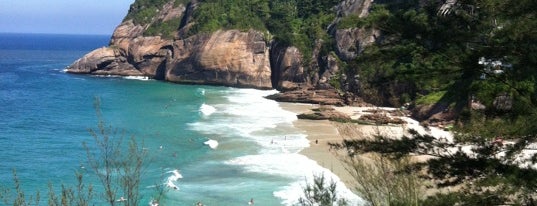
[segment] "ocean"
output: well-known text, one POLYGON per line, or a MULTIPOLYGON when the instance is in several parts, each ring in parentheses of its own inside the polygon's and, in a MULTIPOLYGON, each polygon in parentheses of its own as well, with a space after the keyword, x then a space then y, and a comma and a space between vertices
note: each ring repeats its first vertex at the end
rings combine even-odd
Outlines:
MULTIPOLYGON (((97 129, 98 121, 93 101, 98 97, 104 122, 126 136, 134 136, 143 146, 148 155, 140 188, 142 205, 146 205, 155 197, 154 185, 176 186, 177 190, 169 188, 161 201, 161 205, 193 205, 198 202, 208 205, 247 205, 250 199, 254 199, 257 205, 294 205, 302 193, 302 188, 313 174, 326 173, 327 177, 333 174, 298 152, 310 145, 304 132, 292 126, 297 115, 281 108, 277 102, 262 97, 278 91, 268 91, 197 85, 182 85, 138 78, 100 77, 68 74, 63 71, 71 63, 90 51, 108 44, 109 36, 33 34, 0 34, 0 187, 13 187, 13 170, 15 170, 27 197, 40 191, 42 198, 48 193, 49 182, 57 188, 62 184, 75 186, 75 171, 82 171, 89 182, 96 186, 97 192, 102 191, 87 164, 86 151, 81 143, 85 142, 93 148, 94 141, 87 129, 97 129)), ((356 196, 346 191, 342 195, 356 201, 356 196)), ((94 199, 98 203, 103 196, 96 195, 94 199)))

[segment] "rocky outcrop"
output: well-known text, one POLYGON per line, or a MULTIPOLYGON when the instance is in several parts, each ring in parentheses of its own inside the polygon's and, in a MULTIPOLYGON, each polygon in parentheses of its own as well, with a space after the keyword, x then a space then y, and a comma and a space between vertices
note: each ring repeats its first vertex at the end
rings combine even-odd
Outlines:
POLYGON ((288 91, 295 90, 302 87, 305 87, 307 83, 307 77, 304 71, 302 53, 295 47, 282 46, 277 42, 273 42, 271 52, 271 65, 273 74, 272 77, 272 81, 273 87, 281 91, 288 91))
POLYGON ((174 82, 187 83, 212 84, 239 87, 248 87, 264 89, 271 89, 271 70, 269 60, 269 51, 265 44, 262 33, 256 31, 242 32, 234 30, 228 31, 218 31, 209 36, 195 36, 185 40, 179 40, 174 42, 174 50, 176 54, 173 58, 167 60, 165 80, 174 82))
POLYGON ((326 105, 334 105, 341 106, 346 105, 342 98, 339 94, 335 89, 324 89, 318 90, 320 89, 309 88, 311 89, 304 89, 289 91, 268 96, 267 98, 283 102, 289 102, 306 103, 326 105))
POLYGON ((67 72, 87 74, 135 76, 145 76, 156 79, 180 83, 210 84, 265 89, 272 89, 269 51, 262 33, 253 30, 244 32, 234 30, 220 31, 210 34, 199 34, 182 39, 177 37, 180 32, 184 32, 185 28, 177 30, 176 39, 167 39, 160 36, 145 36, 144 32, 154 24, 182 18, 187 22, 190 17, 192 10, 196 8, 197 1, 193 1, 186 6, 181 4, 175 6, 174 1, 170 1, 159 9, 157 14, 146 24, 135 24, 133 19, 124 21, 117 27, 112 36, 109 47, 95 50, 81 58, 67 68, 67 72))
POLYGON ((68 69, 67 72, 72 73, 84 74, 107 75, 139 76, 145 75, 140 71, 138 70, 128 63, 127 64, 126 58, 121 56, 119 50, 107 47, 103 47, 95 50, 87 54, 83 57, 74 62, 68 69))
POLYGON ((332 33, 336 41, 336 51, 340 59, 347 61, 354 59, 363 51, 364 47, 368 46, 374 43, 380 35, 380 31, 367 28, 342 28, 344 29, 337 28, 337 24, 341 18, 344 18, 351 15, 356 15, 362 18, 368 15, 374 0, 345 0, 340 3, 337 8, 338 14, 338 18, 335 20, 332 33))
MULTIPOLYGON (((323 45, 322 39, 317 40, 311 54, 305 54, 296 47, 285 45, 270 39, 264 39, 266 35, 258 31, 221 30, 213 33, 189 34, 189 30, 194 23, 192 14, 201 2, 193 0, 185 4, 175 4, 175 0, 171 0, 157 9, 155 16, 139 18, 136 13, 148 8, 143 5, 132 6, 125 21, 120 24, 113 33, 109 47, 97 49, 78 60, 67 68, 67 72, 88 74, 142 76, 179 83, 220 85, 264 89, 276 88, 281 91, 297 91, 287 96, 283 96, 280 100, 289 100, 293 97, 298 99, 295 101, 329 104, 342 104, 340 92, 332 86, 334 78, 338 78, 339 84, 345 85, 344 78, 340 78, 338 59, 349 60, 355 58, 361 51, 363 47, 374 42, 374 33, 363 29, 355 28, 334 31, 337 52, 329 55, 319 53, 323 45), (181 23, 173 35, 162 35, 158 26, 170 21, 181 23)), ((344 0, 337 8, 339 18, 350 14, 366 15, 372 0, 344 0)))
POLYGON ((242 32, 234 30, 216 32, 210 35, 196 35, 183 40, 168 40, 157 37, 145 37, 141 36, 132 38, 138 27, 129 22, 119 25, 118 30, 125 31, 124 38, 114 38, 112 47, 97 49, 78 60, 66 70, 75 73, 126 75, 140 75, 162 80, 181 83, 213 84, 240 87, 249 87, 263 89, 272 89, 269 56, 269 52, 261 33, 256 31, 242 32))
POLYGON ((378 30, 374 30, 361 28, 350 28, 348 29, 337 29, 335 33, 336 47, 336 51, 339 57, 343 60, 348 61, 353 59, 364 50, 365 47, 373 44, 376 40, 379 35, 380 37, 380 33, 378 30))
POLYGON ((369 12, 369 8, 370 8, 373 2, 373 0, 343 0, 337 7, 337 12, 338 16, 358 15, 359 17, 363 17, 367 16, 369 12))
POLYGON ((297 115, 298 120, 299 119, 320 120, 326 120, 344 122, 351 122, 352 120, 350 116, 346 114, 340 112, 336 110, 332 107, 326 106, 322 106, 318 108, 306 113, 304 113, 297 115))

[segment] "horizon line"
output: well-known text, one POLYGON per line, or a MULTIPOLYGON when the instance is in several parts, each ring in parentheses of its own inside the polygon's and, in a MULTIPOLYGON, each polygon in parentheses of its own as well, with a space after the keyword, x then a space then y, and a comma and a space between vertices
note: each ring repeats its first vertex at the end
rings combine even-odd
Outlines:
POLYGON ((0 31, 0 34, 23 34, 42 35, 72 35, 91 36, 112 36, 112 33, 108 34, 100 33, 61 33, 43 32, 16 32, 4 31, 0 31))

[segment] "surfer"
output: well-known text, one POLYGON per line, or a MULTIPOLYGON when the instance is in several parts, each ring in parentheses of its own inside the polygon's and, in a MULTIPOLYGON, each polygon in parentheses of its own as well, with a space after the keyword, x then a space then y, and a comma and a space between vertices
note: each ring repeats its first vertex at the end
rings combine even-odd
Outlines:
POLYGON ((252 197, 251 200, 247 203, 250 205, 254 205, 254 201, 252 197))

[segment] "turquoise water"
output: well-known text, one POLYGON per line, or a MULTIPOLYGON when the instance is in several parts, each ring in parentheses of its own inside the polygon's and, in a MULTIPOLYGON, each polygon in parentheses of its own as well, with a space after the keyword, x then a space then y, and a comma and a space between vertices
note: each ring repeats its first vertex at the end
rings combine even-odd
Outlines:
POLYGON ((12 185, 12 170, 15 169, 25 191, 30 194, 38 190, 45 195, 48 183, 74 185, 74 171, 84 171, 92 184, 98 185, 91 171, 85 167, 86 157, 82 142, 94 142, 87 129, 97 127, 97 119, 93 104, 97 96, 101 101, 101 108, 105 121, 113 127, 135 137, 143 143, 149 157, 142 178, 142 202, 145 206, 153 197, 155 184, 178 186, 178 190, 169 189, 160 205, 192 205, 199 201, 207 205, 246 205, 252 197, 258 205, 289 205, 295 203, 308 176, 326 170, 297 152, 309 146, 304 133, 291 125, 297 119, 294 114, 280 108, 278 103, 262 98, 274 91, 205 86, 181 85, 150 80, 146 81, 126 78, 106 78, 63 73, 64 68, 90 50, 107 44, 108 36, 27 35, 0 34, 0 161, 0 185, 12 185), (214 149, 203 143, 211 139, 219 143, 214 149), (173 171, 179 171, 183 178, 175 180, 173 171))

